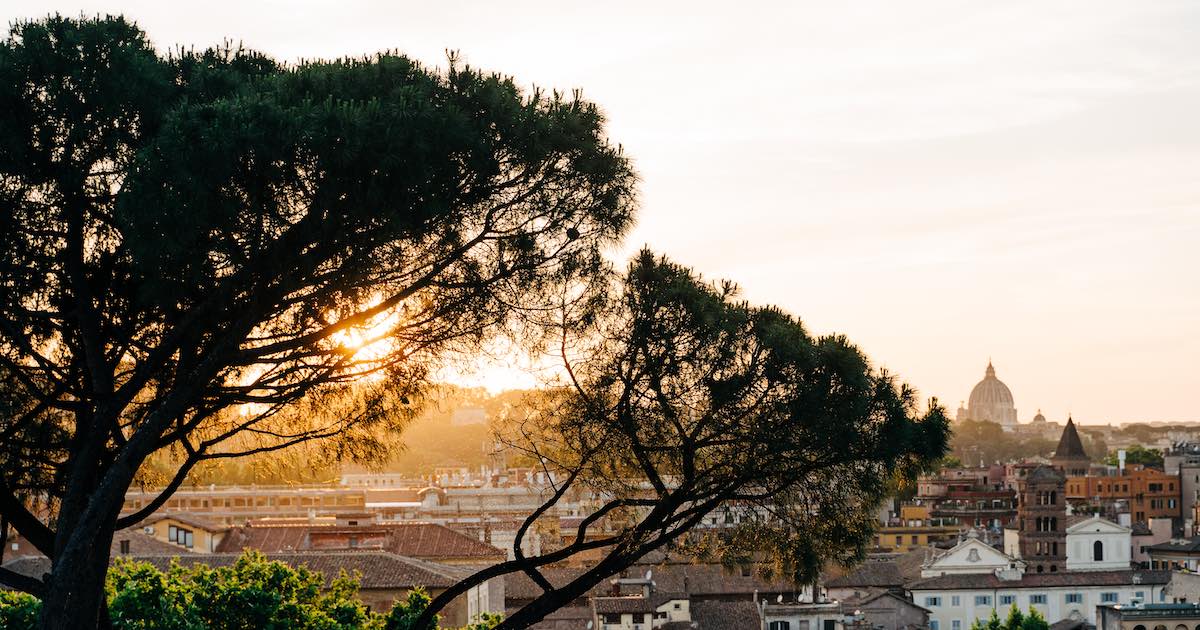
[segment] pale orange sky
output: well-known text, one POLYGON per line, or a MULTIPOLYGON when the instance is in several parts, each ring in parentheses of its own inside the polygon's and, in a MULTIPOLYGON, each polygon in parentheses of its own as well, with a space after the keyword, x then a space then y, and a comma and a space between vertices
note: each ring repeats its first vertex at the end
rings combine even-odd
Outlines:
POLYGON ((521 82, 563 89, 580 88, 609 113, 611 135, 634 159, 644 182, 639 224, 621 257, 644 243, 713 277, 733 278, 753 301, 775 303, 801 316, 814 332, 844 331, 877 361, 953 409, 982 375, 989 356, 1012 391, 1023 423, 1041 408, 1052 421, 1071 413, 1085 423, 1143 420, 1200 420, 1195 401, 1200 387, 1200 6, 1193 2, 836 2, 770 3, 495 1, 454 2, 255 0, 197 2, 8 0, 0 10, 6 20, 40 15, 121 12, 138 21, 161 48, 179 43, 201 47, 229 38, 288 60, 394 49, 443 67, 445 48, 459 49, 470 64, 511 74, 521 82))

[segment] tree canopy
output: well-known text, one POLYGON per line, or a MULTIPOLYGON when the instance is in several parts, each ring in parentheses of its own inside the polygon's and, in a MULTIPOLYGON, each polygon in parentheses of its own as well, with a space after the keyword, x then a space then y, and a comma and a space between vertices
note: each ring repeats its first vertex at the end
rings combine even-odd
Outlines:
MULTIPOLYGON (((1163 453, 1157 449, 1147 448, 1140 444, 1135 444, 1125 449, 1126 457, 1125 462, 1128 464, 1138 464, 1162 470, 1164 463, 1163 453)), ((1119 466, 1118 451, 1110 451, 1104 459, 1104 463, 1111 466, 1119 466)))
POLYGON ((1004 620, 1000 618, 995 609, 992 610, 990 617, 986 620, 977 620, 972 623, 971 630, 1049 630, 1049 624, 1041 614, 1034 608, 1030 608, 1028 613, 1022 613, 1014 603, 1004 620))
MULTIPOLYGON (((404 615, 409 627, 426 629, 450 599, 493 577, 522 571, 544 591, 497 627, 527 627, 651 551, 677 546, 732 562, 762 556, 764 570, 799 582, 811 579, 825 560, 851 563, 863 557, 877 506, 898 480, 910 479, 946 455, 947 421, 936 400, 922 408, 913 390, 876 368, 844 336, 811 336, 798 319, 775 308, 746 305, 730 282, 708 282, 687 269, 643 250, 622 277, 611 272, 602 254, 633 222, 636 178, 626 157, 605 138, 602 112, 579 95, 523 91, 509 78, 464 67, 455 59, 441 72, 394 54, 283 65, 250 50, 226 48, 159 54, 136 26, 121 18, 51 19, 15 24, 0 48, 0 245, 8 255, 0 268, 0 514, 53 563, 45 580, 0 570, 0 581, 40 597, 40 627, 91 628, 145 604, 139 578, 126 597, 104 597, 112 533, 154 513, 198 465, 314 444, 313 463, 385 459, 389 439, 417 414, 431 374, 448 356, 476 351, 494 335, 508 333, 528 344, 556 343, 569 378, 506 429, 505 438, 555 481, 551 494, 518 531, 512 560, 484 569, 404 615), (521 541, 556 500, 581 489, 598 501, 573 538, 535 557, 523 554, 521 541), (168 480, 159 497, 133 513, 121 513, 127 488, 152 472, 168 480), (572 582, 555 587, 540 574, 540 568, 581 554, 600 558, 572 582), (738 511, 736 526, 704 533, 695 527, 721 510, 738 511)), ((323 611, 309 584, 297 577, 287 591, 323 611)), ((358 613, 338 604, 325 615, 335 624, 358 613)))
POLYGON ((758 564, 766 574, 801 583, 813 581, 825 561, 853 564, 863 559, 872 534, 876 509, 898 478, 912 479, 944 456, 949 425, 937 401, 919 410, 914 391, 871 367, 865 356, 842 335, 811 337, 799 321, 776 308, 752 306, 738 299, 735 285, 725 282, 709 283, 686 268, 642 250, 594 325, 582 330, 563 325, 560 349, 571 384, 547 393, 537 413, 516 420, 508 438, 556 480, 555 493, 525 521, 513 544, 514 559, 483 570, 433 599, 432 612, 475 584, 505 573, 523 572, 544 590, 534 601, 510 614, 500 628, 525 627, 656 549, 680 549, 731 564, 758 564), (561 547, 527 558, 520 547, 523 536, 562 495, 579 488, 598 498, 596 507, 561 547), (539 569, 582 553, 600 554, 582 575, 565 585, 551 585, 539 569), (737 513, 734 526, 698 531, 697 525, 727 510, 737 513))
POLYGON ((521 91, 511 79, 452 64, 438 72, 397 54, 285 65, 253 51, 230 47, 159 54, 138 27, 123 18, 71 19, 56 17, 15 24, 0 46, 0 318, 0 515, 54 562, 48 584, 0 570, 0 581, 42 596, 44 627, 87 627, 101 618, 101 590, 113 530, 134 524, 160 506, 196 464, 323 440, 330 459, 383 457, 379 439, 412 417, 428 374, 447 353, 463 351, 562 300, 567 284, 576 298, 606 267, 600 251, 622 235, 633 219, 635 176, 620 149, 606 141, 601 111, 579 95, 521 91), (160 499, 135 514, 119 516, 124 494, 153 453, 173 452, 178 465, 160 499))
MULTIPOLYGON (((212 568, 200 562, 186 568, 175 563, 165 572, 145 562, 119 558, 107 575, 106 596, 113 630, 240 630, 245 628, 291 630, 434 630, 438 627, 436 620, 422 628, 412 624, 431 601, 424 589, 416 588, 385 612, 371 612, 357 596, 359 585, 357 577, 342 573, 327 580, 321 573, 266 559, 261 553, 247 552, 230 566, 212 568)), ((41 602, 29 595, 0 591, 0 626, 8 630, 34 630, 41 602)), ((484 613, 479 621, 461 630, 487 630, 500 622, 500 616, 484 613)))

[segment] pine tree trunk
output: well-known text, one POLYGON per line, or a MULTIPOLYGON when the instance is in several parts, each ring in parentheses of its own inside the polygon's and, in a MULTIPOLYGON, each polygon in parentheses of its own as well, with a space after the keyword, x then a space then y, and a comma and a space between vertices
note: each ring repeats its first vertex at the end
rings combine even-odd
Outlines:
POLYGON ((111 627, 105 600, 105 583, 109 562, 111 535, 101 533, 93 543, 77 553, 66 553, 55 559, 48 581, 46 594, 42 601, 39 626, 42 630, 87 630, 111 627))

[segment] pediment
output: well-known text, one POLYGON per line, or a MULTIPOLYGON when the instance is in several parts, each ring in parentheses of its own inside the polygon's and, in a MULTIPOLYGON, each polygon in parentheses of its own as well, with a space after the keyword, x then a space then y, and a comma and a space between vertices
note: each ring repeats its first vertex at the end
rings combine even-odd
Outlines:
POLYGON ((1098 516, 1097 515, 1069 526, 1066 530, 1066 534, 1086 534, 1091 533, 1114 534, 1131 533, 1132 530, 1113 522, 1098 516))
POLYGON ((1006 554, 977 539, 969 538, 960 543, 931 562, 927 568, 933 570, 944 567, 962 567, 977 566, 982 568, 987 567, 1008 567, 1013 559, 1006 554))

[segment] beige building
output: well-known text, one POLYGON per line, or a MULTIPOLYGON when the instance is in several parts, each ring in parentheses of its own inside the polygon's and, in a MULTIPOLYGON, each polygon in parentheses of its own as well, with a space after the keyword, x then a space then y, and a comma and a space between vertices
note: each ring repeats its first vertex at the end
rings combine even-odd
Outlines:
POLYGON ((214 553, 230 526, 215 523, 189 514, 165 513, 149 517, 138 526, 143 533, 163 542, 172 544, 189 551, 204 553, 214 553))

